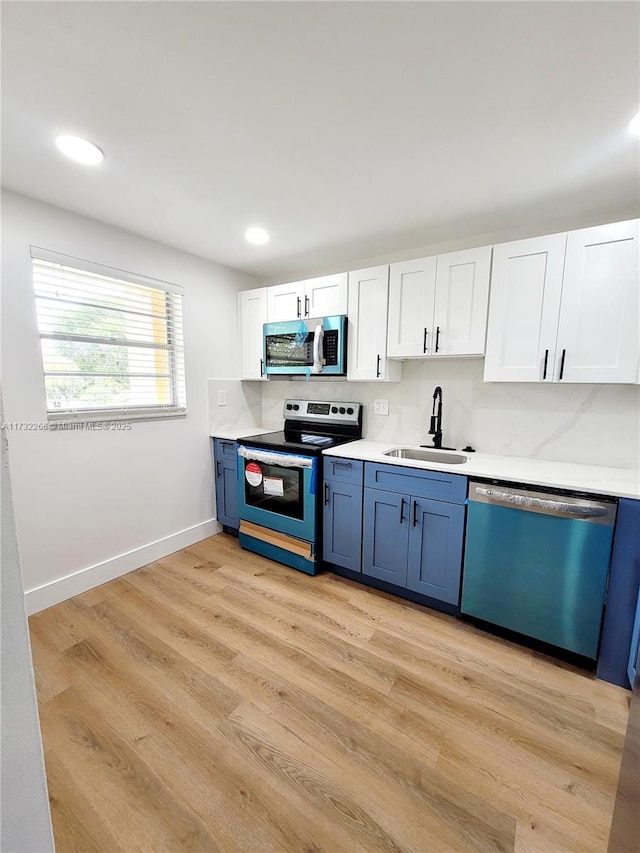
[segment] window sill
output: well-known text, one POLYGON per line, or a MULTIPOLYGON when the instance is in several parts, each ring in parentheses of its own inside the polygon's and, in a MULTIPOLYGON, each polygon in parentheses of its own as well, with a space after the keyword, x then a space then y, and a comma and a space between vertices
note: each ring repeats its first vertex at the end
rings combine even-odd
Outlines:
POLYGON ((187 417, 187 409, 165 411, 154 410, 139 411, 103 412, 51 413, 47 414, 48 429, 52 431, 59 430, 81 429, 109 430, 126 429, 126 425, 136 422, 153 421, 158 421, 170 419, 183 419, 187 417))

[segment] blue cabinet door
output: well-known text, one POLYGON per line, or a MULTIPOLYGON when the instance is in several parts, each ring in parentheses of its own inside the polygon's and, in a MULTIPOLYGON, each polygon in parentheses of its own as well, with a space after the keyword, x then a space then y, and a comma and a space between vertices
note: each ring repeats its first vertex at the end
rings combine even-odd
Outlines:
POLYGON ((217 512, 218 522, 233 529, 239 529, 239 515, 237 465, 235 450, 235 442, 225 441, 218 439, 214 440, 215 489, 217 512))
POLYGON ((459 600, 465 512, 465 506, 421 498, 412 498, 411 507, 411 525, 409 539, 409 553, 407 579, 407 588, 438 600, 457 605, 459 600))
POLYGON ((364 493, 363 526, 363 552, 362 573, 383 580, 401 587, 406 587, 409 534, 410 527, 409 520, 410 500, 409 496, 372 488, 365 488, 364 493))
POLYGON ((640 594, 639 592, 637 603, 631 641, 627 672, 629 683, 632 689, 634 688, 636 677, 638 662, 640 658, 640 594))
POLYGON ((324 484, 323 533, 323 559, 328 562, 357 572, 361 572, 362 534, 362 500, 363 490, 361 484, 346 483, 330 480, 324 484))

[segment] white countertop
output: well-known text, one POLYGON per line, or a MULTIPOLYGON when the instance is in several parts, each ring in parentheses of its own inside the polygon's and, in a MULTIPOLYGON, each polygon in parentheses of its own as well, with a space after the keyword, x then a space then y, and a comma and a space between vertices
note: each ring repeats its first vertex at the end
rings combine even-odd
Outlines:
POLYGON ((235 440, 247 437, 247 436, 262 435, 274 431, 269 429, 258 428, 254 427, 230 427, 223 429, 218 429, 214 432, 210 432, 210 437, 223 439, 226 440, 235 440))
POLYGON ((567 463, 521 457, 504 456, 477 452, 467 453, 468 461, 460 464, 445 464, 384 456, 385 451, 400 447, 410 447, 420 449, 418 445, 403 444, 397 442, 360 440, 323 451, 325 455, 432 470, 443 471, 471 477, 494 478, 553 488, 559 488, 619 497, 640 498, 640 475, 637 469, 611 468, 585 464, 567 463))

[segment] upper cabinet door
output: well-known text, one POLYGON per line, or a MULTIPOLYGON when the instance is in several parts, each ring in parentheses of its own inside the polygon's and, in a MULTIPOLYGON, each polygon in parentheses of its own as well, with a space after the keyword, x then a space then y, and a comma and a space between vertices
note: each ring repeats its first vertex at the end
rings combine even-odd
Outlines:
POLYGON ((568 382, 636 382, 639 339, 638 304, 639 277, 638 268, 638 220, 572 231, 568 235, 557 347, 556 380, 568 382))
POLYGON ((555 374, 555 354, 557 327, 560 306, 566 239, 565 233, 494 246, 484 377, 485 381, 553 381, 555 374))
POLYGON ((390 271, 387 352, 388 357, 404 358, 428 355, 432 353, 434 346, 432 330, 436 285, 436 256, 391 264, 390 271))
POLYGON ((388 265, 376 267, 350 272, 348 276, 349 285, 348 310, 349 321, 348 332, 348 352, 347 377, 349 381, 398 381, 400 377, 401 363, 389 363, 386 357, 387 332, 388 284, 389 269, 388 265))
POLYGON ((347 314, 348 304, 348 273, 340 273, 325 276, 305 281, 303 309, 303 316, 310 318, 319 318, 347 314))
POLYGON ((268 301, 268 310, 269 322, 278 322, 298 319, 304 317, 304 282, 295 282, 291 283, 267 287, 268 301))
POLYGON ((484 355, 485 347, 492 246, 438 255, 437 260, 436 289, 432 355, 484 355))
POLYGON ((238 306, 240 321, 241 379, 250 380, 265 380, 266 378, 263 373, 263 326, 267 321, 267 288, 260 288, 238 293, 238 306))

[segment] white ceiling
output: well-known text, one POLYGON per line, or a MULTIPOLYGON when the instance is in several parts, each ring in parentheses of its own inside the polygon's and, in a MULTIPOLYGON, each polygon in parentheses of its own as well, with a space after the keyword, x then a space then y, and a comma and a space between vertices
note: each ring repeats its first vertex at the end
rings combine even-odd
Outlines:
POLYGON ((625 126, 639 108, 638 23, 640 5, 635 2, 19 2, 3 0, 2 6, 2 180, 7 188, 258 275, 292 277, 317 269, 347 266, 350 260, 515 227, 538 229, 547 222, 610 221, 638 215, 638 148, 625 126), (105 151, 106 161, 96 171, 67 162, 52 144, 57 133, 77 134, 95 142, 105 151), (273 234, 268 246, 251 247, 242 240, 246 226, 261 224, 273 234))

